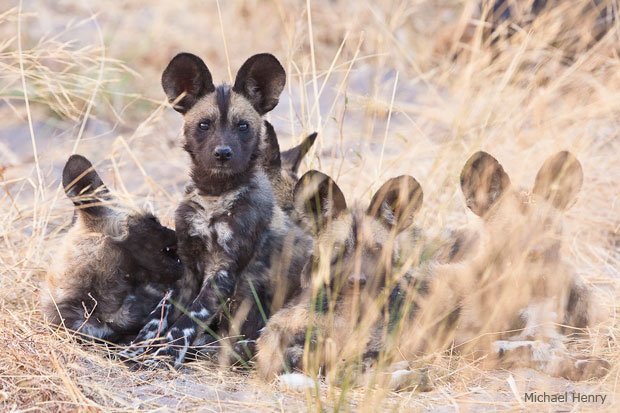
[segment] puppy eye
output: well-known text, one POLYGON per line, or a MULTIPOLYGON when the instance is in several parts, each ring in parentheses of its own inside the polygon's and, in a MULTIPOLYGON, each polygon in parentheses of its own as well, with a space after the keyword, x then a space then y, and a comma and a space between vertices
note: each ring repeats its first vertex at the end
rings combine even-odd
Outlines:
POLYGON ((162 253, 167 256, 172 258, 176 258, 177 256, 177 251, 176 246, 167 246, 161 250, 162 253))
POLYGON ((198 125, 199 129, 205 131, 209 129, 210 127, 211 122, 208 120, 201 120, 198 125))
POLYGON ((238 130, 242 132, 245 132, 249 130, 249 124, 245 121, 240 121, 237 126, 238 126, 238 130))

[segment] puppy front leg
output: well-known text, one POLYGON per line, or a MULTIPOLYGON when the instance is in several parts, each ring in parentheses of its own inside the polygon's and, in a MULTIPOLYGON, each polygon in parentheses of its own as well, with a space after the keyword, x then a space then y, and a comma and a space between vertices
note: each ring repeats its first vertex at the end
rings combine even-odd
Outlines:
POLYGON ((167 355, 172 357, 176 368, 180 367, 184 360, 188 349, 201 331, 205 330, 219 313, 222 307, 234 292, 235 284, 235 274, 223 269, 215 272, 214 276, 207 278, 200 292, 184 314, 171 326, 165 338, 166 344, 157 350, 149 364, 157 363, 157 356, 167 355))
POLYGON ((172 291, 168 291, 153 311, 149 315, 147 322, 135 338, 131 341, 130 345, 119 354, 121 358, 129 360, 134 358, 145 352, 149 344, 167 329, 171 310, 171 297, 177 295, 172 291))

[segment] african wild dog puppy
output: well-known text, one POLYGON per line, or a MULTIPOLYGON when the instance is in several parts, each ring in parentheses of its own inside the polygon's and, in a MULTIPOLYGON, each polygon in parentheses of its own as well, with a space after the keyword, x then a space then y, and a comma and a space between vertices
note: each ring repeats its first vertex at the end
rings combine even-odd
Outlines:
MULTIPOLYGON (((532 190, 521 190, 513 187, 509 177, 496 159, 484 152, 475 153, 466 163, 461 174, 461 186, 468 208, 482 219, 482 225, 476 230, 477 240, 474 246, 462 245, 466 252, 460 261, 446 264, 431 264, 416 269, 414 279, 426 286, 422 291, 411 291, 410 301, 415 302, 417 311, 412 317, 405 317, 394 352, 407 359, 415 359, 418 355, 442 349, 453 348, 462 353, 484 356, 489 367, 525 366, 540 370, 548 374, 578 380, 604 375, 610 365, 604 360, 571 354, 565 347, 562 332, 575 331, 588 327, 602 318, 592 292, 576 275, 573 268, 562 259, 562 212, 573 203, 582 184, 583 174, 579 161, 569 152, 564 151, 551 156, 539 170, 532 190)), ((457 255, 461 246, 453 246, 457 255)))
POLYGON ((397 234, 412 225, 414 215, 421 207, 423 195, 420 185, 411 176, 402 176, 388 180, 376 193, 367 209, 356 207, 348 208, 343 194, 332 179, 318 171, 310 171, 303 176, 295 188, 295 207, 310 225, 316 237, 313 256, 304 276, 306 288, 289 305, 271 317, 258 341, 257 365, 259 374, 266 379, 272 379, 286 371, 301 370, 312 375, 325 368, 330 376, 351 363, 365 362, 376 357, 382 345, 385 332, 384 312, 390 293, 389 285, 394 283, 394 268, 399 258, 399 250, 395 241, 397 234))
POLYGON ((80 155, 72 155, 64 166, 62 181, 67 195, 75 204, 74 223, 64 238, 63 243, 54 264, 47 274, 45 287, 42 294, 43 312, 52 323, 89 336, 114 342, 127 342, 136 335, 166 292, 182 274, 182 265, 176 253, 176 239, 174 231, 161 225, 155 216, 145 212, 124 211, 116 202, 88 160, 80 155))
POLYGON ((123 357, 134 357, 145 350, 140 342, 155 338, 160 330, 165 332, 165 345, 156 351, 156 355, 172 355, 176 367, 182 363, 190 345, 207 343, 223 337, 239 338, 254 340, 271 312, 277 310, 299 287, 299 277, 311 251, 312 241, 310 235, 293 225, 277 203, 268 176, 271 157, 279 155, 274 130, 262 117, 275 107, 285 83, 285 73, 277 59, 269 54, 259 54, 251 57, 242 65, 232 87, 225 84, 216 87, 204 62, 194 54, 182 53, 172 59, 162 76, 162 85, 170 101, 184 117, 185 149, 191 157, 191 182, 176 213, 176 225, 179 252, 184 266, 184 275, 177 283, 170 299, 162 301, 131 347, 122 353, 123 357))

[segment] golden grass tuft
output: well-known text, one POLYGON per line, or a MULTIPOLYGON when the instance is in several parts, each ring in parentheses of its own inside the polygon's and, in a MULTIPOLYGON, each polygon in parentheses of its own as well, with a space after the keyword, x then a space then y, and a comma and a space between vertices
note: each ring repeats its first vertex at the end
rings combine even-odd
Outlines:
MULTIPOLYGON (((520 28, 512 39, 489 43, 473 14, 475 1, 441 0, 353 2, 276 0, 272 2, 148 2, 141 0, 105 6, 70 0, 36 5, 30 2, 0 12, 0 257, 0 410, 72 410, 115 411, 172 409, 187 410, 287 411, 333 409, 368 411, 385 410, 520 410, 524 405, 517 397, 527 390, 556 391, 576 389, 609 395, 605 406, 569 405, 567 409, 616 411, 620 370, 618 286, 620 271, 620 59, 618 52, 618 20, 599 42, 591 46, 590 20, 571 11, 588 0, 570 1, 531 26, 520 28), (339 388, 322 384, 318 393, 300 394, 260 382, 252 372, 215 369, 208 361, 192 363, 180 371, 130 371, 106 349, 80 345, 70 334, 55 331, 45 324, 38 309, 39 284, 71 219, 72 207, 59 185, 60 169, 72 151, 89 156, 118 195, 136 207, 153 208, 169 224, 187 176, 187 159, 179 145, 180 119, 164 102, 158 79, 168 60, 180 50, 201 54, 218 80, 227 80, 250 54, 265 51, 274 52, 284 64, 288 77, 284 97, 270 116, 285 149, 312 130, 319 130, 319 139, 304 167, 317 168, 334 177, 349 198, 365 203, 386 178, 404 173, 416 176, 425 190, 425 203, 416 223, 431 232, 468 221, 457 178, 464 161, 476 150, 483 149, 499 158, 515 182, 530 185, 543 159, 564 148, 575 152, 585 168, 585 186, 566 219, 566 256, 597 291, 612 315, 608 322, 592 331, 593 340, 581 344, 587 350, 610 361, 614 367, 603 381, 577 384, 528 371, 491 372, 457 356, 429 357, 436 389, 428 393, 390 393, 380 389, 339 388), (469 43, 459 42, 465 32, 471 33, 469 43)), ((618 1, 606 1, 612 13, 618 13, 618 1)), ((554 410, 562 406, 540 405, 539 409, 554 410)))

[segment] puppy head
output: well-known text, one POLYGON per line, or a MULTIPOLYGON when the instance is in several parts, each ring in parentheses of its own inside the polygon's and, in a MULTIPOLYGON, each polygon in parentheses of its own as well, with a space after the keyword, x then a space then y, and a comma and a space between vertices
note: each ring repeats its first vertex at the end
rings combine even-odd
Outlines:
POLYGON ((258 54, 251 57, 242 65, 232 87, 225 85, 215 86, 210 71, 202 60, 193 54, 181 53, 173 58, 162 75, 162 86, 172 106, 184 116, 185 147, 194 164, 194 179, 198 175, 205 174, 223 179, 242 174, 249 169, 259 154, 260 138, 265 132, 263 116, 276 106, 285 84, 285 72, 278 60, 270 54, 258 54))
POLYGON ((419 184, 414 178, 406 176, 390 179, 375 193, 368 209, 348 208, 342 191, 331 178, 317 171, 310 171, 303 175, 295 189, 296 209, 317 237, 312 278, 313 283, 330 285, 331 289, 339 294, 356 294, 362 292, 373 295, 385 284, 386 279, 398 257, 398 250, 395 244, 395 236, 412 224, 414 215, 422 205, 422 190, 419 184))
MULTIPOLYGON (((174 231, 161 225, 155 216, 149 213, 122 210, 88 159, 80 155, 71 155, 63 170, 63 184, 66 194, 73 202, 78 219, 77 225, 83 229, 81 233, 86 238, 98 233, 109 241, 110 248, 102 253, 121 257, 117 262, 117 268, 111 268, 111 272, 127 274, 136 282, 169 282, 180 277, 182 269, 181 263, 176 253, 176 237, 174 231)), ((92 260, 98 260, 101 256, 93 251, 92 260)))

